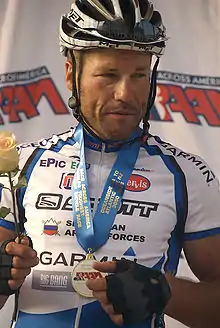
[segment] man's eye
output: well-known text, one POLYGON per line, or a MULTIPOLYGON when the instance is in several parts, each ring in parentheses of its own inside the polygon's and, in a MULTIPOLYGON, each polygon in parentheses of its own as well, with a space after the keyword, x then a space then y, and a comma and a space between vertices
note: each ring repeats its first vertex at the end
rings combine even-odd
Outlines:
POLYGON ((145 78, 146 76, 146 74, 142 73, 136 73, 132 76, 135 78, 145 78))
POLYGON ((116 74, 110 73, 107 73, 99 75, 105 78, 116 78, 117 77, 116 74))

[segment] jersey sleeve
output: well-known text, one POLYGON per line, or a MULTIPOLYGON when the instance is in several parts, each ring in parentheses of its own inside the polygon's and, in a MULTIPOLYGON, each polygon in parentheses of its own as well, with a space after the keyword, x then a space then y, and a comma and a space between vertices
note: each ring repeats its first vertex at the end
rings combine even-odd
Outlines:
MULTIPOLYGON (((11 191, 8 189, 10 186, 8 177, 0 177, 0 207, 5 207, 10 208, 13 213, 13 205, 11 191)), ((24 223, 26 220, 24 216, 24 210, 22 204, 21 197, 20 199, 21 191, 23 189, 18 189, 15 194, 16 202, 15 206, 16 210, 16 215, 19 222, 20 229, 23 233, 24 231, 24 223)), ((24 151, 19 150, 19 168, 20 170, 17 175, 13 178, 15 183, 15 185, 18 180, 18 176, 19 176, 21 171, 24 167, 29 156, 33 150, 29 149, 28 149, 24 151)), ((10 213, 4 218, 0 218, 0 226, 15 231, 15 226, 14 215, 10 213)))
POLYGON ((188 175, 186 180, 188 192, 188 214, 185 227, 184 241, 199 239, 218 234, 220 234, 220 193, 219 182, 207 164, 203 161, 204 165, 199 167, 204 169, 202 170, 195 166, 191 167, 191 171, 188 175))

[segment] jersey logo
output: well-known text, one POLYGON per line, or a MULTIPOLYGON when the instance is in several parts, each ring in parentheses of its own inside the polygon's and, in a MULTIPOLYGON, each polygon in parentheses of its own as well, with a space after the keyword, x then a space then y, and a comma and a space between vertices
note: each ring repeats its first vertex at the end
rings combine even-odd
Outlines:
POLYGON ((44 168, 46 167, 51 168, 49 167, 61 168, 65 168, 66 166, 66 162, 62 160, 57 160, 53 158, 46 158, 48 159, 44 159, 40 160, 40 164, 39 165, 40 167, 44 167, 44 168))
POLYGON ((136 256, 136 255, 133 248, 131 247, 127 249, 127 251, 122 255, 126 256, 130 256, 131 257, 136 256))
POLYGON ((127 183, 126 190, 134 192, 140 192, 148 190, 150 187, 150 182, 147 178, 140 175, 134 174, 132 174, 127 183))
MULTIPOLYGON (((122 199, 120 208, 117 213, 118 214, 129 216, 133 216, 133 215, 145 218, 150 218, 152 213, 158 211, 159 203, 151 202, 144 201, 140 200, 122 199)), ((66 211, 72 211, 72 195, 66 198, 63 194, 49 193, 39 193, 38 197, 35 205, 38 210, 51 210, 55 211, 59 210, 66 211)), ((95 198, 91 198, 91 209, 93 210, 95 198)))
POLYGON ((60 181, 59 188, 62 189, 71 190, 72 183, 74 178, 75 173, 62 173, 61 179, 60 181))
POLYGON ((43 232, 42 234, 53 236, 51 235, 60 235, 58 229, 58 225, 62 222, 60 221, 56 221, 51 218, 50 220, 44 221, 42 222, 44 223, 43 232))

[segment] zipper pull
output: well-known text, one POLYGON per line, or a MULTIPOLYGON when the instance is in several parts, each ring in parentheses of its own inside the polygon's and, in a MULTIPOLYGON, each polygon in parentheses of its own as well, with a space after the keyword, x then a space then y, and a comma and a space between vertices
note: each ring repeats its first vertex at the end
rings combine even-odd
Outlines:
POLYGON ((105 143, 102 143, 101 148, 101 153, 103 154, 106 148, 106 147, 105 143))

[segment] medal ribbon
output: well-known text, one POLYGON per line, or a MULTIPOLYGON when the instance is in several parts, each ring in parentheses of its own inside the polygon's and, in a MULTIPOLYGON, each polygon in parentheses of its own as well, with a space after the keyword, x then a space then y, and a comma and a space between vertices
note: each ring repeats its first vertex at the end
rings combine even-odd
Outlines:
MULTIPOLYGON (((80 123, 76 129, 74 136, 80 147, 80 161, 73 180, 72 187, 72 196, 73 218, 78 242, 87 254, 89 250, 94 252, 103 246, 107 241, 109 237, 109 234, 120 206, 123 195, 128 181, 131 175, 139 153, 140 147, 140 140, 123 145, 118 152, 116 160, 106 182, 96 211, 93 218, 92 216, 88 186, 85 157, 84 138, 82 125, 80 123)), ((132 135, 132 139, 140 136, 140 128, 132 135)))

